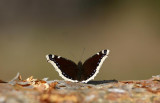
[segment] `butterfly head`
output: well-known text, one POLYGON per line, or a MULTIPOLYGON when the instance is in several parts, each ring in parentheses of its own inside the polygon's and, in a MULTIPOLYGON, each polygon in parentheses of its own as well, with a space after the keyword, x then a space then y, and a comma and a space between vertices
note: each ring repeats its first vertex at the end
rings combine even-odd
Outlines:
POLYGON ((82 62, 80 61, 79 60, 78 65, 82 65, 82 62))
POLYGON ((79 69, 82 68, 82 62, 80 60, 78 63, 78 67, 79 69))

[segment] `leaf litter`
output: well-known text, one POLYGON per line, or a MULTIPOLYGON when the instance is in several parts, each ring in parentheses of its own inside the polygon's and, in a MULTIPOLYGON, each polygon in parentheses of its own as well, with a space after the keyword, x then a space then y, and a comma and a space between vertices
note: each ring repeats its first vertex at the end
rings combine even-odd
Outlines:
POLYGON ((67 81, 61 80, 48 80, 48 78, 38 79, 37 79, 32 76, 28 77, 27 79, 23 79, 19 72, 13 79, 8 82, 1 80, 0 81, 0 103, 104 103, 108 102, 125 103, 160 103, 160 76, 158 75, 146 80, 139 80, 121 81, 113 80, 97 81, 92 81, 86 84, 81 82, 75 83, 67 81))

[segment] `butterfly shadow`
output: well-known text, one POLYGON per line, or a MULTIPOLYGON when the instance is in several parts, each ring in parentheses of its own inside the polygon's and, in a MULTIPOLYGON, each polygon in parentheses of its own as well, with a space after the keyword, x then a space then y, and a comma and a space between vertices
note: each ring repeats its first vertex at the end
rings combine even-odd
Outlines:
POLYGON ((91 84, 95 85, 107 83, 118 83, 118 80, 114 80, 116 79, 112 80, 108 80, 96 81, 90 81, 86 84, 91 84))

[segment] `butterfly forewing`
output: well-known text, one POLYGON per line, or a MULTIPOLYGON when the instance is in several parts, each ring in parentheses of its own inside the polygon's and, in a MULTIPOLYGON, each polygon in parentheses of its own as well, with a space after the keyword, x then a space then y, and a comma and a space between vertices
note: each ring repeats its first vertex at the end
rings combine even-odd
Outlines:
POLYGON ((56 71, 58 71, 59 74, 63 79, 74 82, 77 82, 77 78, 78 68, 76 64, 70 60, 64 58, 56 55, 52 55, 50 54, 46 56, 46 57, 48 61, 49 62, 55 67, 56 71))
POLYGON ((100 68, 102 65, 102 64, 106 58, 109 53, 109 50, 103 50, 98 53, 94 55, 85 61, 83 65, 83 71, 82 69, 83 72, 81 77, 81 81, 83 82, 87 82, 92 79, 94 79, 94 78, 97 74, 98 73, 100 68))

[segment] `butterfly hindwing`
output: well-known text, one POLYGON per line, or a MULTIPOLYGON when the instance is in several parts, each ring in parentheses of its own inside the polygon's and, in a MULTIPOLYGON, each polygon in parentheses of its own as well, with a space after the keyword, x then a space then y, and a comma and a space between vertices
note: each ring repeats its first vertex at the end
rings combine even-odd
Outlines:
POLYGON ((103 50, 98 53, 94 55, 85 61, 83 65, 83 72, 81 77, 81 81, 86 83, 91 80, 94 79, 94 78, 97 74, 98 73, 100 68, 102 65, 104 61, 108 56, 107 55, 109 54, 109 50, 103 50))
POLYGON ((70 60, 64 58, 56 55, 48 54, 50 55, 46 55, 47 61, 51 63, 62 78, 68 81, 77 82, 78 82, 77 79, 78 68, 76 64, 70 60))

